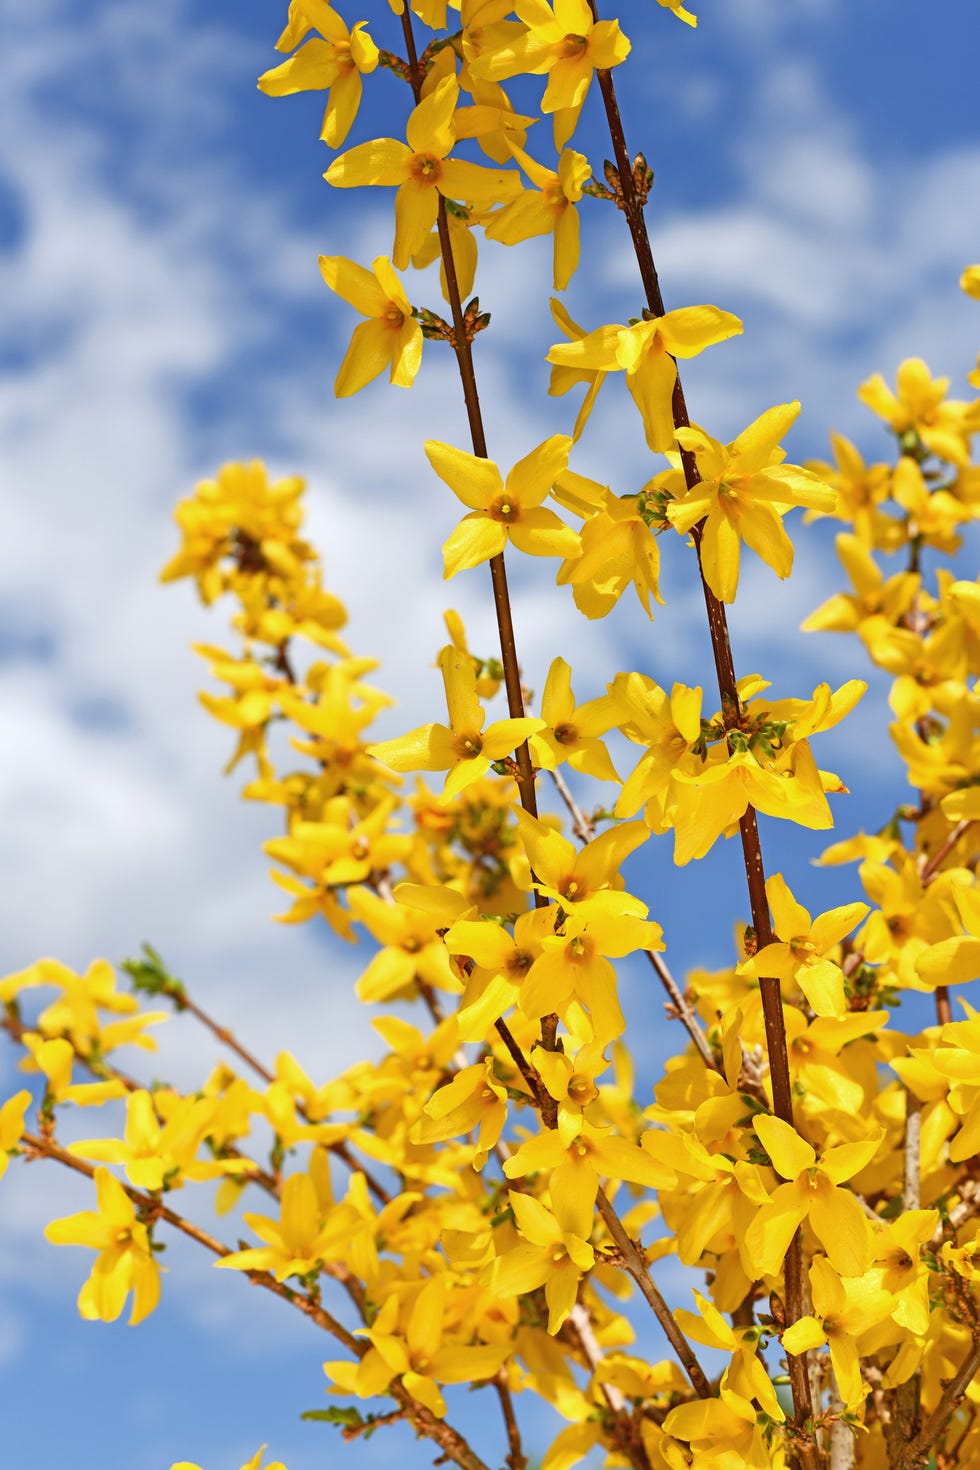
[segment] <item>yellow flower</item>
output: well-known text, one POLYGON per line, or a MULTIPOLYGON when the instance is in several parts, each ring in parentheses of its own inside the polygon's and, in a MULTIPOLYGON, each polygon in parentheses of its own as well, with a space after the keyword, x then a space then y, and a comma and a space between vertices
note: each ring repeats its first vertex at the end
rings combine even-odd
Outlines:
POLYGON ((351 913, 382 946, 358 979, 355 989, 359 1000, 370 1003, 417 994, 417 982, 457 994, 461 988, 451 969, 447 952, 438 931, 448 922, 443 916, 397 901, 405 885, 398 885, 395 903, 388 902, 364 888, 354 888, 349 895, 351 913))
POLYGON ((580 554, 565 560, 557 577, 558 585, 570 584, 577 608, 591 620, 609 614, 631 582, 648 617, 653 620, 650 597, 663 604, 659 589, 660 555, 658 542, 646 518, 647 494, 616 496, 609 488, 567 472, 556 486, 555 498, 562 504, 587 516, 581 530, 580 554))
POLYGON ((510 1191, 510 1203, 522 1241, 495 1259, 488 1271, 488 1279, 495 1293, 505 1297, 526 1295, 543 1285, 549 1310, 548 1333, 555 1335, 574 1307, 582 1274, 593 1267, 596 1255, 588 1241, 593 1225, 593 1205, 583 1193, 572 1193, 555 1202, 553 1211, 531 1195, 510 1191))
POLYGON ((620 957, 633 952, 664 949, 661 925, 645 919, 646 906, 630 895, 603 890, 564 912, 560 933, 547 935, 541 939, 541 954, 532 962, 520 992, 520 1009, 529 1018, 538 1018, 556 1011, 566 1019, 568 1008, 573 999, 586 1009, 596 1041, 603 1045, 624 1032, 627 1026, 618 1002, 616 972, 605 956, 620 957))
POLYGON ((745 429, 731 444, 724 446, 697 427, 679 428, 675 436, 683 449, 694 453, 701 479, 693 488, 683 490, 667 508, 667 516, 677 532, 684 534, 703 521, 700 552, 704 576, 715 596, 724 602, 734 602, 738 583, 741 539, 745 541, 782 579, 791 575, 794 550, 780 519, 789 506, 800 505, 830 513, 836 504, 835 492, 814 474, 796 466, 782 465, 784 454, 778 443, 800 413, 799 401, 769 409, 745 429))
POLYGON ((541 951, 542 924, 539 910, 532 909, 516 917, 513 935, 501 925, 486 919, 458 918, 444 936, 446 948, 452 955, 466 958, 474 963, 457 1015, 460 1041, 481 1041, 497 1019, 518 1002, 522 983, 530 967, 541 951))
POLYGON ((738 1470, 772 1463, 762 1424, 758 1424, 755 1405, 727 1387, 722 1387, 718 1398, 702 1399, 680 1405, 670 1410, 663 1422, 664 1433, 690 1445, 690 1453, 681 1452, 676 1458, 668 1452, 663 1459, 670 1467, 696 1465, 702 1470, 738 1470))
POLYGON ((578 265, 580 249, 579 217, 574 206, 582 199, 583 187, 591 175, 591 166, 583 155, 571 150, 562 151, 557 172, 541 165, 513 143, 510 151, 538 190, 526 190, 494 215, 486 230, 487 238, 513 245, 535 236, 554 233, 553 281, 555 289, 565 290, 578 265))
POLYGON ((282 1189, 280 1219, 248 1212, 243 1216, 246 1222, 266 1245, 233 1252, 215 1262, 215 1267, 251 1271, 271 1271, 280 1283, 291 1275, 305 1276, 314 1271, 324 1262, 342 1254, 352 1235, 363 1227, 356 1211, 348 1204, 335 1205, 330 1191, 328 1166, 323 1151, 315 1151, 311 1157, 311 1173, 296 1173, 287 1178, 282 1189))
POLYGON ((826 958, 826 954, 869 913, 868 905, 854 902, 828 911, 812 921, 809 913, 797 903, 781 875, 777 873, 766 882, 766 891, 778 942, 769 944, 738 966, 738 973, 756 977, 773 976, 788 985, 797 984, 817 1016, 842 1018, 846 1015, 843 975, 838 965, 826 958))
POLYGON ((611 890, 600 911, 645 916, 646 908, 637 899, 621 890, 620 865, 649 835, 643 823, 637 822, 615 825, 579 849, 552 827, 518 809, 515 814, 537 890, 570 913, 578 909, 583 917, 590 918, 588 903, 600 893, 611 890))
POLYGON ((663 452, 673 448, 675 434, 671 402, 677 375, 675 358, 692 358, 709 346, 741 333, 743 323, 736 317, 711 305, 677 309, 631 326, 611 325, 599 328, 578 340, 553 346, 546 360, 561 366, 605 372, 625 369, 627 386, 644 420, 647 445, 654 452, 663 452))
MULTIPOLYGON (((586 383, 588 388, 573 429, 572 439, 575 443, 580 437, 606 376, 605 372, 582 367, 554 364, 551 372, 548 392, 550 396, 562 396, 572 387, 580 383, 586 383)), ((588 335, 583 327, 572 320, 563 304, 554 297, 550 303, 552 315, 560 331, 572 342, 579 342, 588 335)))
POLYGON ((674 683, 670 695, 646 675, 634 672, 617 675, 609 687, 609 697, 618 712, 617 723, 627 738, 647 748, 624 785, 615 807, 617 817, 632 816, 645 803, 644 820, 653 831, 665 831, 664 802, 672 780, 683 761, 689 769, 696 769, 691 749, 701 734, 702 689, 674 683))
POLYGON ((411 1134, 412 1142, 423 1144, 444 1141, 478 1129, 476 1154, 473 1159, 473 1168, 481 1168, 492 1148, 497 1144, 507 1120, 507 1090, 493 1077, 493 1056, 487 1056, 484 1061, 462 1069, 450 1082, 435 1092, 423 1109, 425 1116, 414 1125, 411 1134))
POLYGON ((535 718, 513 718, 496 722, 484 730, 485 714, 475 692, 475 672, 471 658, 448 645, 440 655, 439 662, 443 673, 450 726, 434 723, 419 727, 400 738, 367 746, 368 753, 395 771, 448 771, 442 799, 449 800, 486 774, 492 763, 509 755, 532 734, 544 728, 545 721, 535 718))
POLYGON ((904 631, 895 629, 912 606, 920 587, 921 577, 913 572, 899 572, 886 580, 870 552, 858 536, 842 532, 836 539, 836 551, 852 584, 853 592, 836 594, 812 613, 801 625, 801 631, 824 631, 859 632, 874 659, 879 642, 886 647, 886 632, 904 631))
POLYGON ((31 1095, 26 1089, 18 1092, 0 1106, 0 1179, 7 1170, 10 1156, 19 1142, 25 1127, 25 1117, 26 1111, 31 1102, 31 1095))
POLYGON ((795 1231, 806 1218, 836 1270, 843 1275, 862 1275, 870 1264, 872 1244, 869 1222, 853 1194, 839 1186, 869 1164, 880 1148, 885 1132, 880 1129, 864 1141, 836 1145, 823 1151, 819 1164, 816 1151, 786 1121, 770 1115, 758 1115, 752 1124, 777 1173, 787 1181, 776 1188, 768 1204, 761 1207, 749 1226, 744 1245, 755 1270, 764 1275, 777 1275, 795 1231))
MULTIPOLYGON (((672 1169, 654 1156, 650 1147, 642 1147, 618 1135, 610 1128, 598 1128, 588 1123, 580 1112, 562 1109, 558 1129, 546 1129, 524 1142, 504 1163, 504 1172, 508 1179, 520 1178, 529 1174, 546 1173, 549 1177, 549 1190, 554 1207, 594 1207, 600 1178, 631 1182, 652 1189, 670 1187, 677 1182, 672 1169)), ((648 1135, 655 1142, 664 1135, 648 1135)))
POLYGON ((101 1138, 76 1141, 67 1150, 78 1157, 100 1162, 124 1164, 128 1181, 136 1187, 151 1191, 179 1187, 186 1180, 204 1180, 227 1174, 246 1174, 258 1168, 251 1160, 197 1159, 198 1150, 207 1136, 219 1103, 213 1098, 180 1098, 163 1090, 155 1096, 139 1088, 127 1097, 125 1138, 121 1140, 101 1138), (157 1117, 158 1108, 165 1120, 162 1126, 157 1117))
POLYGON ((367 1399, 383 1393, 393 1378, 399 1375, 406 1391, 439 1419, 446 1414, 446 1404, 437 1384, 476 1383, 493 1377, 510 1353, 510 1341, 496 1344, 449 1342, 444 1341, 447 1310, 445 1279, 437 1276, 427 1280, 416 1296, 403 1331, 398 1332, 398 1298, 390 1295, 371 1327, 363 1332, 372 1346, 357 1365, 348 1361, 324 1363, 324 1371, 343 1390, 367 1399))
POLYGON ((259 89, 270 96, 279 97, 307 90, 328 90, 328 99, 319 137, 334 149, 343 143, 357 114, 362 94, 361 74, 372 73, 378 65, 379 49, 363 29, 366 22, 358 22, 351 32, 338 14, 325 0, 291 0, 286 27, 276 43, 276 49, 283 53, 300 47, 287 61, 263 74, 258 81, 259 89), (312 28, 318 30, 322 38, 300 43, 312 28))
POLYGON ((572 768, 599 780, 614 781, 620 780, 600 737, 615 725, 617 716, 606 696, 576 707, 570 682, 571 670, 564 658, 558 657, 551 663, 541 701, 541 715, 548 727, 529 741, 532 757, 538 766, 551 771, 566 760, 572 768))
POLYGON ((356 821, 348 797, 338 796, 325 803, 319 821, 295 821, 288 836, 271 840, 262 845, 269 856, 291 868, 297 879, 273 872, 273 880, 297 899, 285 919, 299 922, 320 912, 323 901, 336 888, 367 881, 372 872, 381 872, 406 858, 412 847, 412 838, 389 831, 390 819, 397 803, 392 797, 382 799, 362 821, 356 821), (311 889, 300 878, 313 882, 311 889))
POLYGON ((554 127, 556 149, 563 148, 573 133, 595 69, 610 69, 624 60, 631 50, 630 42, 621 32, 617 21, 596 21, 587 0, 555 0, 554 9, 543 0, 517 0, 516 14, 527 30, 513 38, 505 32, 497 44, 485 48, 481 56, 470 63, 473 76, 498 81, 522 74, 549 75, 541 107, 542 112, 555 114, 554 127))
POLYGON ((341 256, 319 256, 319 265, 327 285, 368 319, 356 327, 335 381, 335 396, 350 396, 378 376, 386 367, 390 367, 390 381, 398 387, 411 387, 420 366, 423 341, 421 327, 412 315, 412 308, 387 257, 382 256, 373 261, 372 273, 341 256))
POLYGON ((85 1083, 72 1083, 72 1071, 79 1054, 66 1038, 56 1036, 45 1040, 38 1032, 24 1031, 20 1035, 27 1054, 21 1061, 20 1070, 30 1073, 39 1071, 45 1076, 47 1085, 45 1092, 46 1101, 50 1103, 72 1102, 78 1106, 99 1106, 108 1101, 121 1099, 127 1095, 124 1083, 117 1078, 85 1083))
POLYGON ((905 361, 897 368, 895 393, 889 388, 880 374, 875 374, 859 387, 857 397, 889 425, 902 441, 919 442, 939 458, 965 467, 969 459, 969 426, 966 420, 967 406, 959 401, 945 401, 950 379, 946 378, 933 379, 925 362, 917 357, 905 361))
POLYGON ((504 480, 496 463, 430 439, 424 449, 435 472, 470 510, 443 546, 446 579, 502 553, 509 540, 525 554, 567 556, 579 550, 579 535, 541 504, 552 488, 558 475, 565 469, 572 441, 567 435, 554 435, 531 451, 512 468, 504 480))
POLYGON ((457 141, 453 117, 460 89, 455 77, 447 77, 415 107, 407 122, 407 143, 385 138, 361 144, 336 159, 324 175, 329 184, 344 188, 372 185, 397 186, 395 205, 396 230, 393 251, 394 265, 403 270, 423 244, 436 221, 440 196, 486 208, 512 197, 521 189, 516 172, 492 169, 447 157, 457 141))
POLYGON ((766 1368, 758 1354, 759 1333, 753 1328, 738 1330, 729 1325, 713 1302, 694 1289, 693 1293, 698 1307, 698 1315, 683 1309, 675 1309, 675 1317, 682 1330, 689 1339, 731 1354, 732 1360, 722 1379, 721 1388, 729 1389, 747 1399, 756 1398, 764 1412, 777 1422, 784 1422, 785 1416, 766 1368))
POLYGON ((782 1333, 782 1343, 789 1353, 798 1356, 825 1343, 829 1344, 830 1358, 838 1388, 845 1407, 853 1412, 859 1409, 870 1389, 862 1380, 858 1341, 863 1333, 890 1315, 894 1300, 892 1294, 882 1288, 876 1273, 850 1277, 844 1281, 828 1260, 816 1256, 809 1270, 813 1314, 800 1318, 782 1333))
MULTIPOLYGON (((877 508, 890 496, 891 466, 881 462, 867 465, 854 445, 843 436, 832 432, 830 436, 834 465, 824 461, 808 461, 805 467, 820 477, 837 492, 837 503, 831 515, 840 520, 853 524, 855 533, 865 546, 893 550, 901 543, 901 532, 897 523, 877 508)), ((805 524, 819 518, 825 513, 809 509, 804 518, 805 524)))
POLYGON ((122 1185, 102 1166, 94 1173, 97 1195, 97 1212, 87 1211, 54 1220, 45 1229, 45 1237, 55 1245, 82 1245, 96 1250, 98 1254, 91 1273, 78 1298, 79 1313, 87 1320, 116 1321, 120 1315, 129 1292, 134 1294, 129 1324, 134 1325, 145 1319, 157 1305, 160 1292, 160 1275, 150 1244, 147 1228, 137 1217, 135 1206, 122 1185))

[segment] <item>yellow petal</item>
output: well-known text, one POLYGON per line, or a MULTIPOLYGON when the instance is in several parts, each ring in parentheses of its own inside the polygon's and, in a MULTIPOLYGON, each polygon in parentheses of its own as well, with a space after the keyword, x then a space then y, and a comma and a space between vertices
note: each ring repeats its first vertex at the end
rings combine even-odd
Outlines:
POLYGON ((500 554, 507 544, 507 532, 503 524, 475 510, 463 518, 443 546, 444 575, 447 580, 462 570, 471 568, 500 554))
POLYGON ((434 471, 468 508, 475 511, 484 510, 503 492, 503 480, 496 462, 430 439, 424 445, 425 452, 434 471))

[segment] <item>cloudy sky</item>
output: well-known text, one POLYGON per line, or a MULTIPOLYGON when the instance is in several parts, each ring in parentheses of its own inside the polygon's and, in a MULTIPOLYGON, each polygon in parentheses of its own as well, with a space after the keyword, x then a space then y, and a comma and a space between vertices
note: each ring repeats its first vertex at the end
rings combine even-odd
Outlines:
MULTIPOLYGON (((225 636, 220 614, 204 615, 188 587, 161 589, 156 573, 174 549, 173 503, 224 460, 265 457, 274 473, 308 478, 311 532, 325 555, 327 582, 349 606, 351 646, 383 658, 383 682, 400 700, 379 731, 390 735, 442 713, 434 657, 447 605, 463 611, 475 650, 493 652, 493 625, 482 568, 444 588, 439 547, 458 517, 420 451, 423 436, 467 444, 450 354, 431 343, 411 396, 379 382, 342 406, 330 389, 355 317, 322 286, 316 255, 343 253, 364 263, 391 248, 390 194, 353 199, 321 181, 330 156, 317 139, 322 98, 270 101, 254 89, 286 14, 279 1, 6 0, 0 177, 0 436, 5 532, 0 544, 1 767, 4 973, 49 952, 80 968, 97 954, 119 960, 149 938, 210 1007, 270 1056, 288 1044, 320 1079, 372 1046, 369 1018, 347 1001, 356 960, 313 933, 271 925, 278 904, 260 848, 272 815, 237 801, 235 781, 220 777, 230 740, 195 704, 202 677, 188 643, 225 636)), ((830 425, 853 436, 868 457, 886 457, 888 437, 853 397, 857 382, 917 354, 964 389, 980 336, 976 309, 956 289, 961 267, 979 257, 980 127, 975 108, 975 0, 925 8, 908 0, 702 0, 696 33, 647 0, 632 0, 620 17, 635 54, 619 75, 628 140, 656 169, 649 219, 668 307, 708 300, 743 317, 746 334, 695 361, 684 374, 692 416, 725 440, 771 403, 803 400, 790 457, 823 454, 830 425)), ((0 1439, 10 1463, 92 1470, 164 1470, 181 1457, 232 1470, 265 1438, 292 1470, 312 1470, 339 1446, 297 1413, 323 1404, 323 1347, 304 1322, 177 1247, 161 1310, 138 1332, 80 1323, 72 1302, 86 1270, 83 1254, 38 1243, 43 1222, 89 1203, 84 1183, 37 1166, 10 1171, 0 1193, 0 1382, 7 1411, 0 1439)), ((665 547, 665 607, 651 627, 629 606, 605 623, 586 626, 540 564, 512 571, 520 650, 528 682, 539 689, 555 652, 570 656, 579 699, 598 693, 617 669, 640 668, 664 683, 710 678, 691 564, 679 543, 665 547)), ((547 398, 549 246, 482 248, 477 290, 494 323, 476 346, 491 453, 506 466, 550 433, 568 431, 575 406, 547 398)), ((732 621, 738 672, 761 671, 788 695, 859 672, 845 643, 790 632, 840 582, 824 535, 799 535, 797 572, 787 585, 750 564, 732 621)), ((696 871, 674 872, 667 844, 644 861, 654 917, 666 915, 674 969, 728 961, 732 923, 745 912, 732 844, 696 871)), ((572 315, 589 327, 638 315, 641 304, 624 225, 607 205, 584 207, 585 259, 566 297, 572 315)), ((879 685, 862 710, 817 753, 858 792, 838 814, 841 831, 881 822, 897 802, 879 685)), ((611 383, 573 465, 626 493, 651 473, 623 384, 611 383)), ((850 895, 851 873, 810 874, 820 839, 766 828, 768 860, 819 907, 850 895)), ((211 1061, 204 1039, 175 1024, 156 1071, 190 1085, 211 1061)), ((359 120, 351 141, 402 130, 405 96, 388 74, 372 86, 381 121, 359 120)), ((630 1023, 641 1044, 657 1025, 660 999, 632 986, 630 1023)), ((588 110, 576 144, 599 170, 608 147, 588 110)), ((383 1436, 346 1451, 352 1465, 378 1465, 396 1446, 383 1436)), ((367 16, 377 40, 398 50, 398 28, 385 2, 367 16)), ((437 286, 424 277, 412 299, 438 308, 437 286)), ((402 1433, 397 1450, 413 1465, 429 1458, 402 1433)), ((8 1056, 0 1055, 3 1093, 15 1086, 8 1056)))

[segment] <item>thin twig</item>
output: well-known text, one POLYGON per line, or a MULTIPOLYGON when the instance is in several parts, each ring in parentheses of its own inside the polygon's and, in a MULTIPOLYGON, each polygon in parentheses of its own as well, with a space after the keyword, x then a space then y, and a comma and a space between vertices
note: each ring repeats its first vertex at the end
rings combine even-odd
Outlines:
POLYGON ((667 1304, 654 1282, 642 1251, 627 1233, 614 1208, 604 1191, 600 1188, 597 1199, 598 1209, 623 1260, 625 1266, 653 1311, 699 1397, 712 1398, 711 1386, 690 1345, 678 1326, 667 1304))
POLYGON ((924 858, 919 873, 919 879, 923 886, 927 886, 937 875, 942 863, 976 820, 963 818, 955 824, 940 845, 928 859, 924 858))
POLYGON ((512 1399, 507 1381, 505 1370, 501 1368, 493 1380, 493 1385, 497 1393, 505 1423, 508 1446, 508 1452, 505 1462, 510 1470, 526 1470, 527 1458, 523 1451, 520 1430, 515 1417, 512 1399))
POLYGON ((980 1369, 980 1342, 975 1342, 955 1375, 948 1383, 935 1409, 916 1436, 900 1452, 892 1470, 919 1470, 927 1463, 932 1449, 952 1416, 964 1401, 967 1389, 980 1369))
MULTIPOLYGON (((410 1395, 400 1382, 392 1382, 385 1391, 397 1400, 418 1433, 434 1441, 448 1458, 465 1470, 489 1470, 484 1461, 475 1453, 462 1435, 443 1419, 439 1419, 410 1395)), ((369 1349, 369 1345, 355 1337, 318 1302, 306 1293, 296 1291, 277 1281, 271 1273, 262 1271, 242 1272, 254 1284, 263 1287, 286 1301, 335 1338, 356 1357, 361 1358, 369 1349)), ((219 1258, 233 1254, 231 1249, 188 1220, 167 1207, 156 1196, 146 1195, 119 1181, 122 1188, 137 1208, 152 1220, 162 1220, 219 1258)), ((95 1178, 95 1168, 69 1153, 53 1140, 24 1132, 23 1139, 32 1156, 48 1157, 91 1179, 95 1178)))

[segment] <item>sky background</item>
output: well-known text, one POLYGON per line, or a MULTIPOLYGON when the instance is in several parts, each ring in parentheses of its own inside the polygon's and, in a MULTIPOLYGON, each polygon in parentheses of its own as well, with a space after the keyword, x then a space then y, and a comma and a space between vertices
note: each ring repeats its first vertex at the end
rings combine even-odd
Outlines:
MULTIPOLYGON (((400 702, 375 728, 381 738, 443 713, 435 657, 446 606, 463 612, 475 651, 493 653, 495 632, 482 567, 443 587, 440 548, 459 510, 424 462, 422 437, 468 444, 451 354, 430 343, 411 396, 379 382, 340 406, 331 385, 356 317, 322 285, 316 255, 345 254, 363 263, 391 250, 391 192, 335 193, 320 178, 331 157, 317 138, 323 98, 267 99, 254 89, 286 15, 272 0, 158 0, 151 6, 96 0, 6 0, 0 25, 4 64, 0 185, 0 453, 5 531, 0 543, 2 974, 48 952, 81 969, 97 954, 119 961, 148 938, 209 1007, 268 1058, 287 1045, 319 1081, 373 1048, 369 1014, 349 998, 358 958, 312 931, 271 925, 280 902, 260 849, 276 814, 238 801, 236 780, 219 776, 232 739, 195 704, 203 676, 189 642, 226 640, 222 613, 201 611, 190 587, 160 588, 156 575, 176 546, 172 505, 225 460, 265 457, 272 473, 307 477, 310 533, 325 557, 327 585, 347 603, 351 647, 383 657, 380 681, 400 702)), ((684 367, 691 415, 725 441, 770 404, 801 398, 804 410, 786 445, 792 460, 825 453, 829 426, 851 435, 869 458, 889 457, 889 437, 853 396, 860 380, 920 354, 964 396, 979 339, 977 308, 957 290, 961 268, 980 257, 980 120, 976 114, 976 0, 925 8, 908 0, 701 0, 696 33, 648 0, 632 0, 619 15, 635 54, 617 76, 630 151, 643 148, 657 175, 648 216, 667 307, 709 301, 742 317, 746 333, 684 367)), ((36 1165, 11 1169, 0 1191, 0 1457, 35 1470, 164 1470, 183 1457, 212 1470, 235 1470, 264 1439, 291 1470, 312 1470, 340 1452, 356 1467, 430 1462, 405 1429, 342 1450, 333 1430, 297 1418, 327 1402, 320 1362, 334 1351, 300 1318, 176 1244, 160 1310, 138 1330, 80 1322, 73 1303, 92 1257, 41 1241, 46 1220, 90 1205, 86 1182, 36 1165)), ((650 626, 630 601, 606 622, 586 625, 541 563, 511 568, 519 646, 527 683, 539 690, 555 652, 570 657, 578 699, 591 698, 619 668, 710 687, 709 651, 691 562, 677 537, 663 545, 665 607, 650 626)), ((477 290, 494 323, 475 348, 490 450, 505 468, 548 434, 569 431, 578 399, 548 399, 550 243, 482 248, 477 290)), ((796 528, 797 570, 785 585, 748 555, 731 627, 738 673, 761 671, 787 696, 866 672, 848 641, 795 634, 800 619, 843 583, 824 533, 796 528)), ((746 913, 735 844, 722 844, 701 867, 675 871, 667 839, 648 845, 634 882, 666 929, 673 970, 730 963, 732 925, 746 913)), ((904 796, 878 679, 867 701, 816 753, 856 791, 835 805, 839 834, 880 824, 904 796)), ((572 315, 589 327, 638 315, 641 303, 625 225, 608 206, 584 202, 584 262, 565 297, 572 315)), ((610 382, 572 464, 626 494, 652 473, 623 383, 610 382)), ((815 910, 856 896, 853 870, 811 870, 823 837, 764 823, 767 860, 815 910)), ((651 1081, 672 1037, 645 976, 626 984, 630 1035, 651 1081)), ((214 1055, 190 1023, 175 1024, 144 1071, 192 1086, 214 1055)), ((350 141, 402 132, 407 92, 379 72, 350 141)), ((491 1465, 503 1458, 497 1425, 457 1394, 452 1416, 476 1428, 491 1465)), ((606 153, 595 96, 574 143, 599 172, 606 153)), ((399 26, 378 0, 367 15, 377 42, 399 49, 399 26)), ((8 1052, 0 1051, 0 1092, 19 1086, 8 1052)), ((427 276, 411 299, 438 309, 438 289, 427 276)), ((543 123, 531 151, 551 160, 543 123)))

